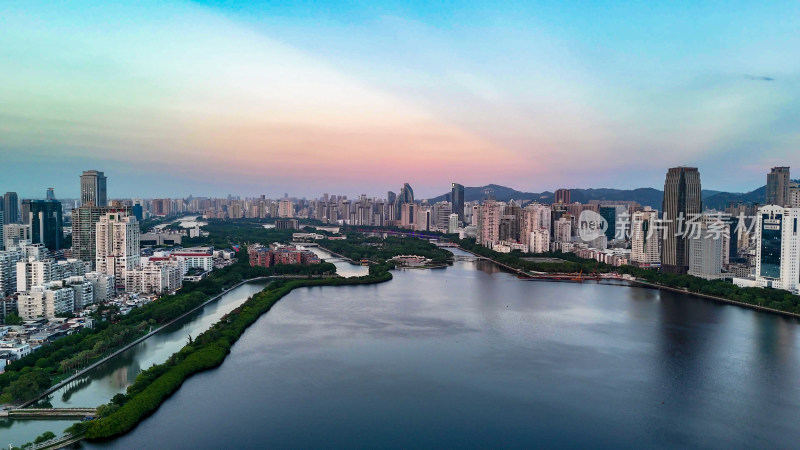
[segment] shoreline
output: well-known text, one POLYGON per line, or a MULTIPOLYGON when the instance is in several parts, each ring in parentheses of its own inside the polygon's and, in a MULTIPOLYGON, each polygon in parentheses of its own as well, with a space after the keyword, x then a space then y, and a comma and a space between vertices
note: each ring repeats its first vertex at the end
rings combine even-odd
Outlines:
POLYGON ((163 330, 165 328, 184 318, 211 303, 244 284, 255 281, 270 278, 268 277, 257 277, 248 280, 244 280, 188 311, 153 330, 116 350, 110 354, 93 363, 85 368, 52 386, 34 398, 14 407, 8 408, 8 410, 21 409, 27 407, 81 377, 105 363, 163 330))
MULTIPOLYGON (((664 290, 679 293, 707 300, 710 300, 730 305, 743 307, 758 311, 800 319, 800 314, 775 309, 758 305, 743 302, 713 295, 690 291, 679 288, 652 283, 638 279, 630 280, 617 280, 628 284, 602 283, 603 284, 664 290)), ((481 257, 511 271, 516 274, 523 274, 526 272, 501 263, 493 259, 459 247, 454 247, 473 255, 481 257)), ((529 281, 559 282, 558 280, 542 279, 530 278, 529 281)), ((584 282, 597 281, 595 280, 588 280, 584 282)), ((600 284, 601 280, 596 282, 600 284)))

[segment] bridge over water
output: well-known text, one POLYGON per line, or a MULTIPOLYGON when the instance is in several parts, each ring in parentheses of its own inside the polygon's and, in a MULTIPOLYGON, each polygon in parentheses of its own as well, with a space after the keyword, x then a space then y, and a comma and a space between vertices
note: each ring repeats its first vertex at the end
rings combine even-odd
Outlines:
POLYGON ((457 261, 472 262, 482 260, 487 260, 488 258, 482 256, 468 255, 454 255, 453 257, 453 261, 457 261))

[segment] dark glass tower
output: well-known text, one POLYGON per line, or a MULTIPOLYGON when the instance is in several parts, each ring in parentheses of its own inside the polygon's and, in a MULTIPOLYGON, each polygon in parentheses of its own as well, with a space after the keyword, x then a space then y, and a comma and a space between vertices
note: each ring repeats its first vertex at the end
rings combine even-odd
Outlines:
POLYGON ((451 183, 451 194, 452 212, 457 214, 460 224, 465 222, 464 214, 465 202, 464 196, 465 190, 463 185, 456 183, 451 183))
POLYGON ((702 210, 701 199, 701 187, 700 176, 697 168, 689 167, 677 167, 668 169, 665 181, 662 214, 664 238, 661 257, 662 271, 669 273, 684 274, 688 272, 689 262, 689 240, 685 235, 687 230, 686 222, 693 219, 697 220, 702 210))
POLYGON ((783 218, 781 214, 776 214, 772 216, 769 214, 762 214, 761 242, 757 243, 761 246, 761 260, 759 277, 780 278, 782 239, 782 232, 783 218))
POLYGON ((61 203, 56 200, 32 200, 30 204, 31 206, 31 238, 33 243, 43 243, 50 251, 56 251, 62 249, 63 245, 63 232, 62 209, 61 203))
POLYGON ((604 206, 599 208, 599 213, 606 221, 608 225, 607 229, 605 230, 605 234, 609 242, 615 239, 616 229, 616 216, 617 208, 612 206, 604 206))
POLYGON ((3 206, 4 214, 4 224, 13 224, 19 222, 19 203, 18 196, 16 192, 6 192, 3 199, 4 207, 3 206))

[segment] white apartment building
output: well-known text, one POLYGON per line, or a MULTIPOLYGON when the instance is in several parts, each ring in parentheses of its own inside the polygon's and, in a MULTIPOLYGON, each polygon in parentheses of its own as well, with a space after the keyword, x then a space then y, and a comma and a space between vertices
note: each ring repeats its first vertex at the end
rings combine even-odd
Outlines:
POLYGON ((543 230, 547 231, 548 241, 548 250, 549 248, 550 232, 551 210, 549 206, 536 203, 531 203, 521 210, 520 238, 523 243, 529 246, 529 248, 533 248, 534 244, 530 240, 532 231, 543 230))
POLYGON ((51 259, 37 260, 30 256, 26 261, 20 261, 16 263, 17 283, 17 292, 23 293, 30 290, 33 286, 43 286, 53 280, 52 274, 54 261, 51 259))
POLYGON ((79 310, 89 305, 94 303, 94 287, 91 281, 87 280, 82 276, 74 276, 64 280, 64 285, 73 289, 74 293, 74 306, 75 310, 79 310))
POLYGON ((554 230, 553 237, 554 242, 570 242, 572 234, 572 224, 570 220, 564 217, 560 217, 553 225, 554 230))
POLYGON ((798 280, 800 276, 800 235, 798 231, 800 219, 800 208, 791 208, 773 205, 768 205, 759 209, 756 226, 756 274, 755 285, 762 287, 768 287, 786 290, 796 294, 800 292, 800 284, 798 280))
POLYGON ((2 238, 5 250, 13 247, 17 247, 21 244, 28 243, 31 241, 31 228, 29 224, 9 224, 3 225, 2 238))
POLYGON ((114 297, 115 291, 115 280, 113 275, 96 272, 89 272, 83 278, 91 283, 93 287, 94 302, 104 302, 114 297))
POLYGON ((631 263, 643 267, 647 267, 660 264, 660 238, 657 227, 658 219, 658 213, 647 206, 644 211, 635 212, 631 220, 631 252, 630 259, 631 263))
POLYGON ((182 279, 184 274, 183 265, 176 261, 165 261, 161 262, 150 262, 137 269, 127 271, 125 277, 125 288, 126 292, 135 292, 149 294, 153 293, 158 294, 169 292, 173 292, 182 286, 182 279))
POLYGON ((723 233, 727 233, 727 224, 723 222, 716 217, 704 216, 700 221, 698 229, 694 236, 690 236, 689 243, 689 269, 688 274, 709 280, 723 278, 722 271, 724 255, 724 245, 728 242, 723 237, 723 233))
POLYGON ((529 233, 529 249, 531 253, 541 253, 549 251, 550 247, 550 234, 548 230, 543 228, 539 229, 535 229, 529 233))
POLYGON ((137 268, 140 263, 140 232, 138 223, 135 217, 123 212, 113 212, 101 216, 96 226, 96 271, 114 276, 116 280, 124 280, 126 271, 137 268))
POLYGON ((800 186, 797 185, 799 184, 791 181, 789 191, 789 198, 791 207, 796 208, 800 208, 800 186))
POLYGON ((16 290, 17 286, 17 263, 23 259, 23 253, 21 249, 17 248, 12 248, 12 249, 0 252, 0 297, 2 297, 13 294, 16 290))
POLYGON ((24 244, 20 244, 19 248, 23 251, 23 260, 27 260, 32 258, 35 260, 42 260, 46 259, 50 257, 50 253, 48 249, 43 244, 39 243, 35 244, 26 243, 24 244))
POLYGON ((50 286, 38 286, 32 287, 30 291, 22 293, 18 296, 18 309, 20 317, 24 319, 33 319, 40 318, 53 319, 58 315, 74 311, 74 290, 70 287, 62 287, 57 284, 50 286))
POLYGON ((84 262, 76 259, 70 259, 66 260, 62 260, 55 262, 52 266, 52 279, 57 280, 77 276, 82 276, 85 274, 86 266, 84 262))
POLYGON ((448 225, 447 229, 449 234, 455 233, 458 231, 459 223, 458 214, 456 213, 450 213, 448 219, 448 225))

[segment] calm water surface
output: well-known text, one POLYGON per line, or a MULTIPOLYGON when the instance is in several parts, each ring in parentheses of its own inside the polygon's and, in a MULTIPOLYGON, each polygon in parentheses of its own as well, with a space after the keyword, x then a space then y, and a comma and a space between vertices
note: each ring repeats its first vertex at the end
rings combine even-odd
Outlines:
MULTIPOLYGON (((142 370, 163 362, 171 355, 185 345, 189 335, 196 336, 243 302, 253 294, 266 287, 267 281, 256 281, 241 286, 225 294, 220 298, 133 347, 91 372, 85 377, 62 388, 40 402, 39 406, 63 408, 76 407, 95 407, 108 402, 115 394, 124 392, 142 370)), ((59 434, 76 420, 0 420, 0 446, 6 446, 10 443, 18 445, 31 441, 46 430, 59 434)))
MULTIPOLYGON (((92 407, 107 403, 115 394, 124 392, 140 372, 155 364, 161 363, 185 344, 189 335, 196 336, 246 300, 250 296, 266 287, 266 281, 257 281, 242 286, 224 296, 127 351, 93 371, 85 377, 55 392, 41 402, 38 406, 47 407, 92 407)), ((58 434, 75 422, 74 420, 0 420, 0 446, 6 446, 11 443, 18 445, 32 441, 37 436, 46 431, 52 431, 58 434)), ((318 248, 311 249, 322 258, 332 259, 337 267, 337 272, 345 276, 365 275, 369 268, 340 261, 328 252, 318 248)))
POLYGON ((405 448, 459 447, 746 448, 796 448, 800 434, 797 417, 800 407, 800 341, 797 321, 657 290, 604 285, 520 281, 487 262, 460 262, 447 269, 398 271, 391 282, 373 286, 309 288, 293 291, 249 329, 220 368, 192 377, 154 414, 126 436, 101 446, 120 448, 211 448, 382 447, 405 448))

